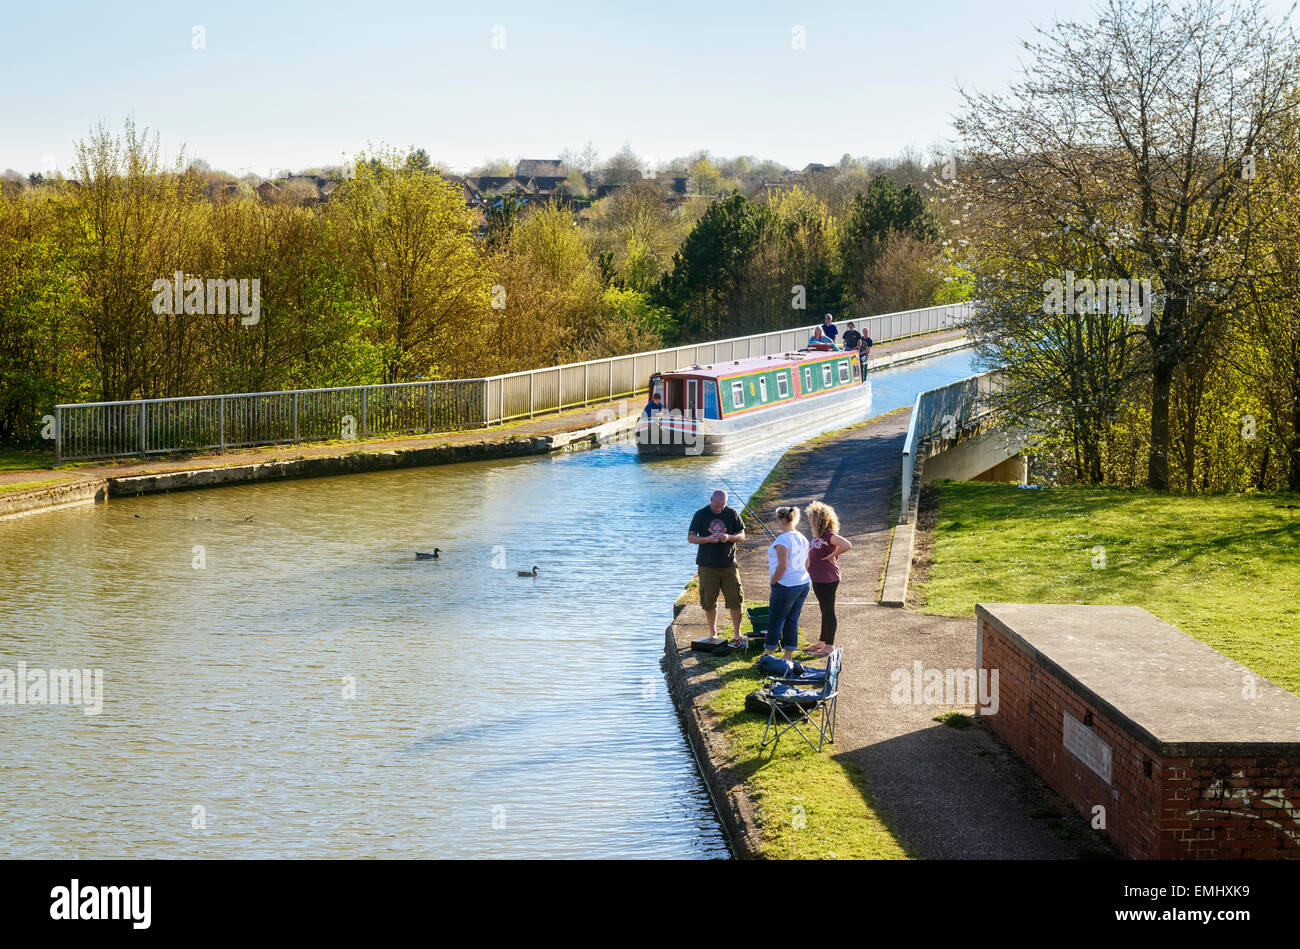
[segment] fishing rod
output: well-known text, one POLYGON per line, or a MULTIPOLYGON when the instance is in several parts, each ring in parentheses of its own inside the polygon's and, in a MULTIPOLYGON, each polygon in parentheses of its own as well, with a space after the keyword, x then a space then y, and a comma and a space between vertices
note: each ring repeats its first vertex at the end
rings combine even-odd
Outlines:
MULTIPOLYGON (((757 521, 775 544, 777 538, 747 502, 742 501, 742 511, 748 510, 752 517, 757 521)), ((718 475, 719 479, 730 489, 732 494, 738 497, 739 494, 725 477, 718 475)))

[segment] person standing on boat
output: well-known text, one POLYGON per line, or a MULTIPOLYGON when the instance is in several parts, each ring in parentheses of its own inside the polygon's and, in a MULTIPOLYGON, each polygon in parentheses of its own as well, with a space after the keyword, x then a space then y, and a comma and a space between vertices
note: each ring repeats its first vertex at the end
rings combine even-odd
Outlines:
POLYGON ((841 576, 838 557, 852 548, 852 544, 838 533, 840 529, 838 518, 832 507, 822 502, 814 502, 806 509, 812 538, 809 543, 808 570, 813 592, 819 604, 821 615, 821 637, 808 650, 820 657, 828 655, 833 649, 837 625, 835 598, 841 576))
POLYGON ((856 351, 863 336, 857 331, 853 322, 848 322, 846 330, 843 335, 842 344, 845 351, 856 351))
POLYGON ((824 317, 824 321, 821 328, 823 333, 832 343, 836 343, 839 333, 837 326, 834 324, 832 315, 828 313, 824 317))
POLYGON ((657 391, 653 391, 650 396, 647 404, 643 410, 642 416, 647 417, 651 417, 661 412, 663 408, 661 394, 657 391))
POLYGON ((687 541, 698 546, 696 560, 699 579, 699 597, 709 628, 709 637, 717 636, 717 599, 721 591, 733 625, 733 645, 745 646, 741 633, 743 594, 735 552, 735 544, 746 539, 744 525, 738 513, 727 505, 727 492, 718 490, 713 493, 710 503, 696 512, 691 521, 687 541))
POLYGON ((797 529, 800 513, 797 507, 784 506, 777 509, 777 518, 782 531, 768 548, 770 582, 769 623, 765 644, 765 654, 774 654, 778 645, 782 646, 786 660, 792 659, 798 643, 798 624, 802 608, 810 589, 810 580, 807 570, 809 542, 797 529))

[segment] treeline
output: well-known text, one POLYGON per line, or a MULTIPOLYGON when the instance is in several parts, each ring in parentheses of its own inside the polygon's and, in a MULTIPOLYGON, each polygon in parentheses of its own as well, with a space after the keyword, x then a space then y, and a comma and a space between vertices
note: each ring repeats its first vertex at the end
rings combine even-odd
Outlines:
POLYGON ((1127 3, 1115 0, 1094 23, 1060 22, 1029 45, 1026 75, 1003 96, 971 95, 957 125, 968 146, 938 181, 944 190, 941 214, 953 222, 946 247, 949 263, 971 272, 974 297, 984 302, 975 330, 987 364, 1006 366, 1009 387, 1000 402, 1010 421, 1037 433, 1039 472, 1066 482, 1129 485, 1188 491, 1300 488, 1300 304, 1296 303, 1300 252, 1300 68, 1295 41, 1284 24, 1270 22, 1257 2, 1226 8, 1212 4, 1127 3))
POLYGON ((326 201, 302 201, 287 192, 265 201, 246 186, 213 195, 213 172, 200 162, 161 164, 157 139, 127 123, 120 136, 101 125, 79 146, 70 178, 0 186, 0 440, 30 442, 55 404, 477 376, 644 350, 713 336, 746 334, 845 314, 922 306, 958 291, 931 270, 939 230, 918 189, 850 160, 776 188, 676 199, 653 180, 628 178, 627 186, 576 214, 562 202, 528 205, 506 196, 482 216, 422 153, 378 150, 359 156, 326 201), (212 296, 228 287, 256 300, 256 314, 212 296))

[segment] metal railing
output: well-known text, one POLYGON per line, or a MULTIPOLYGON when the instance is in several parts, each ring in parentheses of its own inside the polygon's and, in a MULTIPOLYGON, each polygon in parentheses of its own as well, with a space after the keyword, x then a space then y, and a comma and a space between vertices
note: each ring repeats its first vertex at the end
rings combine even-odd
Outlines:
POLYGON ((1001 386, 1000 370, 991 370, 941 387, 917 393, 902 454, 901 491, 899 523, 908 523, 910 519, 910 500, 917 452, 926 441, 936 435, 955 437, 990 412, 989 396, 1001 386))
MULTIPOLYGON (((56 465, 64 461, 209 450, 310 441, 471 429, 601 401, 630 396, 645 389, 651 373, 796 350, 805 344, 814 325, 791 329, 483 378, 111 402, 56 405, 56 465)), ((881 315, 854 321, 879 344, 960 326, 968 317, 970 304, 955 304, 881 315)))
MULTIPOLYGON (((489 377, 487 383, 485 419, 489 424, 509 421, 547 411, 557 411, 596 401, 625 397, 644 390, 651 373, 790 351, 803 347, 816 323, 807 326, 699 344, 489 377)), ((968 318, 970 304, 955 304, 905 311, 853 321, 877 343, 898 340, 959 326, 968 318)), ((838 324, 842 333, 845 323, 842 319, 838 324)))

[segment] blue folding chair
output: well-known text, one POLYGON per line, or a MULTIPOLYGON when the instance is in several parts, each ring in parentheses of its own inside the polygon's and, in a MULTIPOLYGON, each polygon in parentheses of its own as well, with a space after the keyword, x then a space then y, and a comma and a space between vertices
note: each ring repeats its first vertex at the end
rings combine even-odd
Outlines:
POLYGON ((784 733, 792 728, 815 750, 820 752, 825 742, 833 742, 837 707, 838 683, 843 647, 837 647, 829 654, 825 678, 820 689, 808 688, 807 677, 790 678, 767 677, 763 692, 769 708, 769 716, 760 748, 777 741, 784 733), (815 746, 799 726, 805 722, 817 729, 819 741, 815 746))

